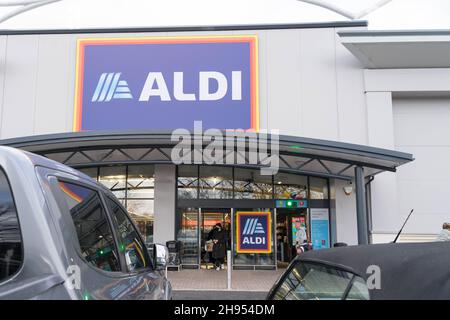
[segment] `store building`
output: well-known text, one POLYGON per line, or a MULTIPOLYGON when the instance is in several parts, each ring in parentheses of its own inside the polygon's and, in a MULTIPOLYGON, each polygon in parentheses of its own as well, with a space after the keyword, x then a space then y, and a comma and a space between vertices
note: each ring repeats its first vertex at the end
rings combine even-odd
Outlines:
MULTIPOLYGON (((364 21, 296 25, 200 27, 155 29, 17 31, 0 31, 1 140, 3 144, 30 150, 79 169, 109 187, 128 209, 149 243, 178 239, 184 243, 183 265, 198 268, 202 263, 205 236, 215 223, 222 222, 229 228, 234 267, 273 268, 277 261, 289 261, 298 228, 303 228, 316 247, 328 247, 337 242, 352 244, 391 241, 411 208, 416 208, 403 237, 405 241, 431 239, 449 215, 438 202, 450 189, 445 161, 448 145, 445 122, 448 106, 449 77, 448 34, 444 32, 371 32, 364 21), (249 135, 243 145, 244 160, 252 159, 252 142, 264 140, 264 131, 279 130, 279 171, 274 175, 262 175, 263 161, 234 161, 212 164, 205 159, 174 165, 171 154, 178 142, 171 135, 173 129, 194 129, 194 121, 202 121, 203 129, 250 129, 260 134, 249 135), (251 229, 270 234, 255 251, 247 250, 240 238, 251 229), (268 213, 261 226, 248 221, 254 212, 268 213)), ((205 151, 213 131, 206 132, 204 140, 197 145, 205 151)))

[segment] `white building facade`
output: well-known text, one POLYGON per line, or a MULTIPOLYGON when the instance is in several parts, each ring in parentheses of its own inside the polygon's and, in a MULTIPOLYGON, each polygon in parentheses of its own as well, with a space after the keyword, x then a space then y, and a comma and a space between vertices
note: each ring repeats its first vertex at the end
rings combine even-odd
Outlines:
MULTIPOLYGON (((366 22, 339 22, 333 23, 263 26, 234 26, 201 28, 90 30, 0 31, 0 139, 25 139, 32 136, 71 133, 74 127, 77 81, 77 40, 84 39, 133 38, 158 37, 192 37, 251 36, 257 39, 257 98, 259 107, 256 120, 260 130, 278 129, 281 135, 318 139, 400 151, 412 154, 416 160, 398 168, 397 172, 385 172, 366 177, 367 208, 370 242, 391 242, 411 209, 415 210, 401 237, 403 241, 429 240, 434 238, 443 223, 449 220, 450 213, 442 201, 450 191, 450 170, 446 165, 446 156, 450 149, 450 134, 447 120, 450 116, 450 59, 444 55, 448 50, 450 37, 445 33, 388 33, 367 31, 366 22)), ((166 241, 177 237, 177 199, 158 201, 159 197, 176 197, 177 169, 157 163, 150 175, 158 181, 148 203, 154 211, 154 240, 166 241)), ((358 243, 356 203, 354 185, 348 180, 330 177, 327 181, 328 207, 333 217, 330 228, 332 242, 358 243)), ((111 132, 116 132, 121 128, 109 127, 111 132)), ((88 165, 83 165, 84 170, 89 173, 88 165)))

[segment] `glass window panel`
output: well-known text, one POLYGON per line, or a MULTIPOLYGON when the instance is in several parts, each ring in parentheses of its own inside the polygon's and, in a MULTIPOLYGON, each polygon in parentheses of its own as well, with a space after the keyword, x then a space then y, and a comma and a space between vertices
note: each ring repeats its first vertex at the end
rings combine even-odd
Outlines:
POLYGON ((107 202, 112 214, 113 219, 115 220, 119 242, 119 250, 124 253, 127 268, 130 272, 145 268, 150 265, 146 246, 141 241, 136 230, 124 211, 116 202, 107 197, 107 202))
POLYGON ((233 191, 232 168, 230 167, 202 166, 200 168, 200 193, 199 195, 200 199, 233 199, 233 191))
POLYGON ((177 189, 179 199, 197 199, 198 185, 198 166, 194 165, 183 165, 178 167, 177 189))
POLYGON ((17 213, 12 194, 8 181, 4 172, 0 169, 0 282, 8 278, 14 274, 19 270, 23 260, 22 241, 18 218, 17 213))
POLYGON ((74 184, 60 181, 59 186, 63 196, 70 211, 70 214, 74 223, 82 255, 89 263, 98 268, 107 271, 120 271, 120 266, 116 249, 111 230, 104 208, 96 191, 91 189, 74 184))
POLYGON ((307 199, 308 196, 307 191, 307 177, 298 175, 283 173, 279 173, 274 177, 275 197, 277 199, 307 199))
POLYGON ((153 243, 154 212, 154 200, 128 199, 127 202, 127 210, 135 223, 144 239, 145 243, 148 245, 153 243))
POLYGON ((234 176, 234 191, 236 199, 272 199, 272 176, 261 175, 259 170, 255 170, 236 168, 234 176))
POLYGON ((181 242, 181 251, 180 253, 181 263, 185 265, 198 265, 199 261, 199 241, 198 237, 199 233, 199 228, 198 221, 199 213, 198 208, 184 208, 178 210, 178 218, 180 222, 180 227, 177 233, 177 240, 181 242))
POLYGON ((311 195, 310 198, 313 199, 328 199, 328 186, 327 179, 322 178, 310 177, 310 191, 311 195))
POLYGON ((112 166, 110 167, 100 167, 99 182, 101 183, 111 190, 114 195, 118 198, 126 198, 126 166, 112 166))
POLYGON ((301 262, 297 262, 275 293, 274 300, 337 300, 342 298, 349 283, 353 276, 351 273, 327 266, 301 262))
POLYGON ((128 189, 127 198, 139 198, 154 199, 154 165, 134 165, 128 167, 128 174, 127 185, 128 189))

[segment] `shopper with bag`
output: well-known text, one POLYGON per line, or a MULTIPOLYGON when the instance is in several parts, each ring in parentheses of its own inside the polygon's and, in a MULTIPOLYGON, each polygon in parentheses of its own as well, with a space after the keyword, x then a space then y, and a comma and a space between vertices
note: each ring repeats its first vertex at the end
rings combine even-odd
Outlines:
POLYGON ((213 244, 212 256, 217 271, 224 268, 224 263, 226 254, 227 244, 228 239, 227 238, 227 232, 225 231, 220 223, 217 223, 211 231, 207 238, 212 238, 213 244))

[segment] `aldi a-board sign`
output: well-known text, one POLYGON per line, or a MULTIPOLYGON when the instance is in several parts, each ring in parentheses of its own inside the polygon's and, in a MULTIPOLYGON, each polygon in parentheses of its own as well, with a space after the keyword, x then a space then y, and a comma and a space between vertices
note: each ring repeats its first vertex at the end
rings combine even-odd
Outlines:
POLYGON ((271 238, 271 212, 250 212, 242 211, 236 213, 236 240, 237 246, 236 251, 239 253, 272 253, 271 238))
POLYGON ((79 39, 77 43, 77 56, 74 119, 73 131, 137 129, 172 129, 179 128, 192 129, 195 121, 202 121, 202 128, 259 130, 258 89, 258 66, 257 37, 254 35, 216 36, 107 38, 79 39))

